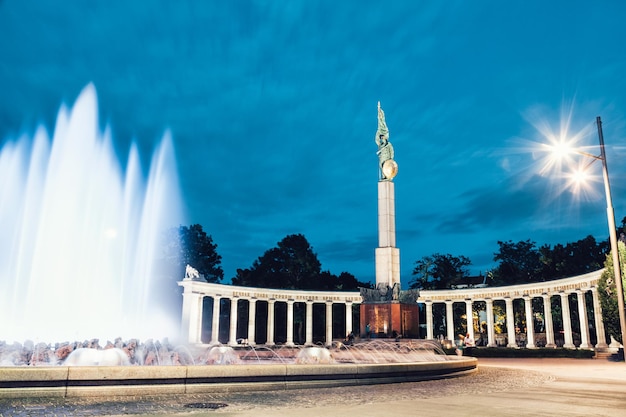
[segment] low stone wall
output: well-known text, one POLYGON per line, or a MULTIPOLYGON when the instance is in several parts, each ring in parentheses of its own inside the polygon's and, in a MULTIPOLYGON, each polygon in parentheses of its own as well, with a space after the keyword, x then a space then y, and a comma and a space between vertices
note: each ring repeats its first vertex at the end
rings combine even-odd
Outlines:
POLYGON ((468 357, 456 358, 447 357, 444 361, 417 363, 380 364, 340 364, 322 365, 270 364, 210 366, 160 366, 140 367, 136 366, 104 367, 9 367, 0 369, 0 398, 47 397, 92 397, 118 395, 143 396, 169 394, 195 394, 209 392, 276 390, 393 383, 436 379, 460 376, 475 371, 477 367, 477 359, 468 357))

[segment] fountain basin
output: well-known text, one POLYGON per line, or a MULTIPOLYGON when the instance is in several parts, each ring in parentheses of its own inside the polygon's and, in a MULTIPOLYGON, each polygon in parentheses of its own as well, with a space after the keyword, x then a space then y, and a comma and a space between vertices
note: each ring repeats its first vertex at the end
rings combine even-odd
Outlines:
POLYGON ((469 357, 448 357, 446 361, 384 364, 319 364, 311 365, 289 364, 267 364, 212 366, 195 365, 191 366, 102 366, 68 367, 64 366, 44 367, 14 367, 2 368, 0 375, 0 398, 132 396, 175 394, 187 394, 273 390, 365 385, 420 381, 461 376, 477 370, 477 359, 469 357))

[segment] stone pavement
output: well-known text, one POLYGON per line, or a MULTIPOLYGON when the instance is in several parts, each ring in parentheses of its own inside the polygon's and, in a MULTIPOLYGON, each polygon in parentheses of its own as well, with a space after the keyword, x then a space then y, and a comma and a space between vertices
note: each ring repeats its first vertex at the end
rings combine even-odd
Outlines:
POLYGON ((34 417, 45 416, 116 416, 128 415, 151 417, 178 416, 200 417, 211 416, 240 416, 244 417, 283 416, 321 417, 325 416, 356 415, 360 417, 377 416, 451 415, 456 416, 611 416, 626 415, 626 363, 605 360, 577 359, 495 359, 479 359, 479 368, 474 374, 458 378, 410 383, 356 387, 326 388, 287 391, 230 393, 142 398, 121 397, 102 399, 64 399, 18 400, 0 399, 0 416, 34 417))

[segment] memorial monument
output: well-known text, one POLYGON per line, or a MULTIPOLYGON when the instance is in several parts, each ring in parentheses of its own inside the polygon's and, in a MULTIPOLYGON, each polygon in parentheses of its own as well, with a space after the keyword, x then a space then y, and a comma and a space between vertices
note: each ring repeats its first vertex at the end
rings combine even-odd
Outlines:
POLYGON ((415 338, 419 337, 419 310, 416 302, 418 295, 417 290, 402 291, 400 279, 400 250, 396 247, 395 224, 395 212, 394 179, 398 172, 398 165, 394 159, 394 149, 389 139, 389 130, 386 123, 384 113, 378 101, 378 127, 375 138, 378 149, 377 154, 379 162, 378 195, 378 221, 379 245, 375 252, 376 289, 361 288, 361 294, 363 301, 360 312, 360 327, 361 335, 371 335, 375 337, 406 337, 415 338))

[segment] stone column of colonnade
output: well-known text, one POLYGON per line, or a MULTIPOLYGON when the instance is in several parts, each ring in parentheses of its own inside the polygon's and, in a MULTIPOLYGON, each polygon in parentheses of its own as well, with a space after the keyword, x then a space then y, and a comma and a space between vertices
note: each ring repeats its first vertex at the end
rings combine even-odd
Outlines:
POLYGON ((326 338, 325 336, 327 346, 331 344, 332 340, 332 308, 333 304, 331 301, 327 301, 326 304, 326 338))
POLYGON ((287 302, 287 334, 286 339, 285 346, 294 346, 293 334, 294 312, 294 305, 295 301, 290 298, 287 302))
POLYGON ((577 299, 579 316, 580 330, 581 343, 579 346, 580 349, 590 349, 590 341, 588 321, 586 310, 585 292, 580 290, 576 290, 577 299))
POLYGON ((252 346, 256 345, 255 337, 256 329, 256 298, 249 299, 248 331, 248 344, 252 346))
POLYGON ((561 305, 563 318, 564 336, 564 343, 563 347, 566 348, 574 349, 575 347, 573 340, 572 326, 568 298, 568 294, 562 291, 559 295, 561 298, 561 305))
POLYGON ((514 313, 513 306, 513 299, 507 296, 505 299, 506 314, 507 332, 507 336, 508 340, 507 347, 517 347, 516 339, 515 334, 514 313))
POLYGON ((493 309, 493 299, 489 298, 485 300, 486 302, 487 325, 488 341, 487 347, 496 347, 495 338, 494 314, 493 309))
POLYGON ((306 303, 306 329, 305 342, 305 346, 309 346, 313 345, 313 301, 307 300, 306 303))
POLYGON ((597 335, 597 342, 595 346, 596 349, 604 349, 608 347, 606 340, 604 329, 603 319, 598 292, 596 287, 591 289, 592 293, 594 315, 595 323, 595 327, 597 335))
POLYGON ((551 307, 551 296, 547 293, 542 294, 544 311, 544 324, 546 336, 546 346, 544 347, 551 348, 556 347, 554 336, 554 330, 552 314, 551 307))
POLYGON ((475 340, 474 334, 473 317, 472 300, 470 299, 465 299, 466 307, 467 332, 472 340, 475 340))
POLYGON ((455 340, 454 331, 453 305, 453 301, 449 300, 445 300, 446 308, 446 321, 447 335, 447 339, 452 341, 455 340))
POLYGON ((268 307, 267 330, 267 338, 266 345, 271 346, 275 345, 274 337, 275 323, 275 299, 269 299, 268 302, 268 307))
POLYGON ((434 327, 433 320, 433 302, 431 301, 426 301, 426 325, 427 333, 426 337, 429 341, 430 340, 434 339, 433 328, 434 327))
POLYGON ((201 343, 202 315, 202 309, 203 297, 201 294, 188 292, 187 291, 183 293, 183 307, 182 328, 187 334, 187 341, 190 343, 201 343))
POLYGON ((353 330, 352 311, 352 307, 353 303, 349 301, 345 303, 345 319, 346 331, 346 335, 350 334, 353 330))
POLYGON ((238 315, 238 298, 231 298, 230 316, 229 337, 228 343, 231 347, 237 345, 236 334, 237 323, 238 315))
POLYGON ((525 310, 527 337, 527 341, 526 348, 535 348, 534 333, 534 317, 532 309, 532 299, 528 296, 524 296, 523 298, 525 306, 525 310))
POLYGON ((217 296, 213 296, 213 307, 212 322, 211 343, 219 343, 219 325, 220 309, 221 297, 217 296))

